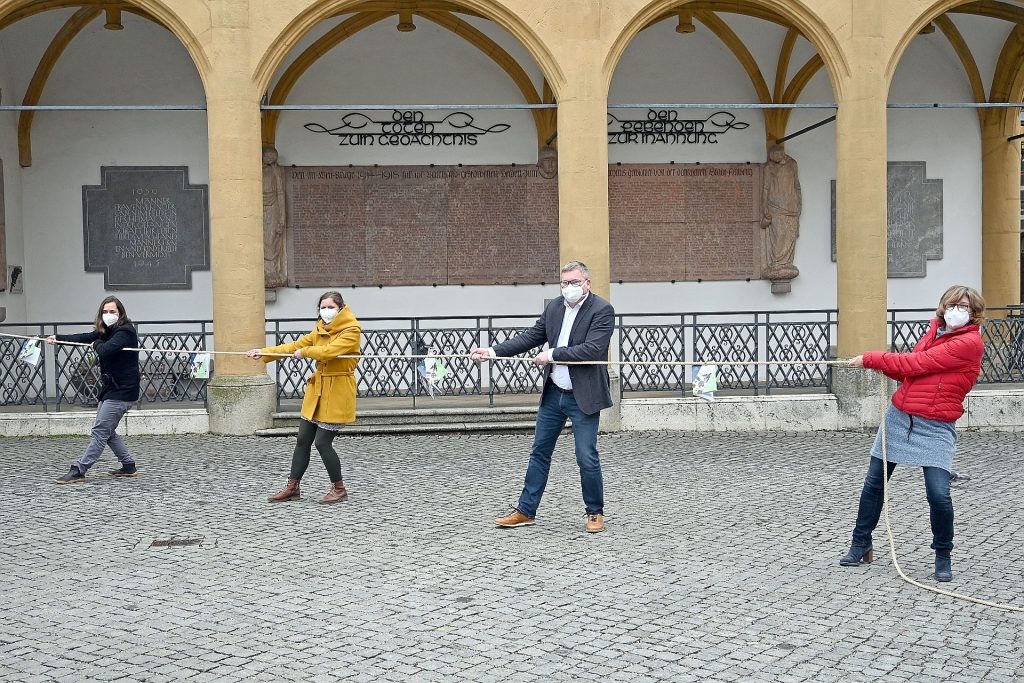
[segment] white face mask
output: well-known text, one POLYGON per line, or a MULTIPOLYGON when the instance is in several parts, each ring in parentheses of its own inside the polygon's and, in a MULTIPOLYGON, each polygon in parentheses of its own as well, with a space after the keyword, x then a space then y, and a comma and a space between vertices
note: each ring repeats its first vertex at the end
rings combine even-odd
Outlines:
POLYGON ((966 325, 970 318, 970 312, 962 310, 956 307, 946 307, 944 318, 947 328, 951 330, 958 329, 966 325))
POLYGON ((330 324, 337 315, 340 309, 330 308, 320 308, 319 311, 321 319, 323 320, 325 324, 330 324))
POLYGON ((110 327, 114 325, 119 319, 119 315, 115 314, 107 313, 102 313, 102 321, 105 326, 110 327))
POLYGON ((568 285, 562 289, 562 295, 570 304, 574 304, 580 300, 584 296, 584 291, 582 285, 568 285))

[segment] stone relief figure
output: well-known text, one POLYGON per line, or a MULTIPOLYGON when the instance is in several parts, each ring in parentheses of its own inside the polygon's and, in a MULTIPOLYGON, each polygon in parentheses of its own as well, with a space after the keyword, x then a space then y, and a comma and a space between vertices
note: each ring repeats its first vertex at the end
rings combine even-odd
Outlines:
POLYGON ((263 150, 263 199, 264 221, 264 266, 265 288, 272 289, 285 286, 287 282, 286 237, 287 221, 284 171, 278 164, 278 154, 276 148, 266 146, 263 150))
POLYGON ((557 174, 557 162, 558 164, 557 150, 549 146, 545 146, 539 150, 537 163, 539 174, 543 179, 553 179, 557 174))
POLYGON ((799 271, 793 264, 796 243, 799 233, 799 218, 802 207, 802 198, 797 163, 793 158, 787 155, 782 147, 777 145, 770 148, 764 170, 762 194, 762 204, 763 214, 760 226, 766 231, 767 262, 763 271, 763 276, 774 281, 785 281, 786 288, 777 290, 773 283, 773 291, 789 291, 788 282, 799 275, 799 271))

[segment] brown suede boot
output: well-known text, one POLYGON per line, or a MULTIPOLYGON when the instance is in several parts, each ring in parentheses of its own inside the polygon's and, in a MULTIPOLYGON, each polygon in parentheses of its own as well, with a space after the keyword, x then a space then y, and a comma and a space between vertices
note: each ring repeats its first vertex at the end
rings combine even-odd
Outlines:
POLYGON ((298 498, 300 497, 300 491, 299 480, 289 477, 286 486, 276 493, 268 498, 268 502, 280 502, 298 498))
POLYGON ((333 483, 333 489, 318 501, 321 503, 326 504, 336 503, 347 499, 347 493, 343 481, 338 481, 333 483))

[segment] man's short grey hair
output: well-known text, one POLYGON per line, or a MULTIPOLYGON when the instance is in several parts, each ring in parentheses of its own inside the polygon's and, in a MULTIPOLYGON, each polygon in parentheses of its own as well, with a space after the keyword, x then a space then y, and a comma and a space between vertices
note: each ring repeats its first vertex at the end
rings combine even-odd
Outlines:
POLYGON ((582 261, 570 261, 563 266, 560 272, 563 274, 575 270, 579 270, 586 279, 590 279, 590 273, 588 268, 582 261))

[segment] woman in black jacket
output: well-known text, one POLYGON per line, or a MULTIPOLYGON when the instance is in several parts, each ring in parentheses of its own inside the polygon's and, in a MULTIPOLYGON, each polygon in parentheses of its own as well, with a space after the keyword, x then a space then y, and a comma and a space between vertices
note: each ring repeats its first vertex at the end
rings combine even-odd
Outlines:
POLYGON ((47 343, 66 341, 92 344, 99 359, 101 372, 101 386, 98 396, 99 402, 95 424, 91 432, 91 440, 84 453, 68 472, 56 480, 57 484, 80 483, 85 482, 85 473, 99 458, 105 446, 109 446, 121 464, 120 469, 109 472, 114 477, 131 477, 137 474, 136 464, 116 429, 122 417, 140 396, 140 378, 137 352, 123 349, 139 347, 137 332, 127 315, 121 301, 112 295, 102 301, 95 319, 95 330, 84 334, 52 335, 47 338, 47 343))

